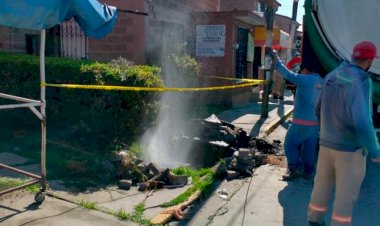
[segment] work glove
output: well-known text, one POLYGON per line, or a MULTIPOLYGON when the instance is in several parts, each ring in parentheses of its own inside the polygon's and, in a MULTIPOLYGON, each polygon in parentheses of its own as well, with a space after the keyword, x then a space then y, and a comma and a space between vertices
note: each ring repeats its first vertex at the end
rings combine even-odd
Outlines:
POLYGON ((275 69, 277 69, 281 63, 281 61, 276 50, 270 49, 272 50, 268 52, 268 54, 272 59, 274 66, 275 69))
POLYGON ((272 50, 268 52, 268 54, 275 62, 278 58, 278 54, 276 50, 270 49, 272 50))

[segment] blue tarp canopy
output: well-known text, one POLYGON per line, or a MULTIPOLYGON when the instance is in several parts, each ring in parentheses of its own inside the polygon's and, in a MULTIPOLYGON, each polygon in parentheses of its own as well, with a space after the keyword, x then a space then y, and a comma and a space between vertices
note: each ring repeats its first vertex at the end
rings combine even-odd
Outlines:
POLYGON ((0 24, 11 27, 36 30, 47 29, 59 24, 65 20, 73 17, 85 34, 87 36, 95 38, 101 38, 107 35, 112 29, 116 21, 117 15, 117 11, 116 7, 104 5, 96 0, 0 0, 0 24))

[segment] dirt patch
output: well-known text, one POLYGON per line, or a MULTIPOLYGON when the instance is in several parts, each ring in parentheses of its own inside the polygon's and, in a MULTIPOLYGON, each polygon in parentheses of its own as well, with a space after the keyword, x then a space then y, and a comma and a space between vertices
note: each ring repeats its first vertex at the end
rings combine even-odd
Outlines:
POLYGON ((284 156, 271 155, 267 155, 266 162, 268 164, 274 165, 285 168, 287 167, 287 164, 286 157, 284 156))

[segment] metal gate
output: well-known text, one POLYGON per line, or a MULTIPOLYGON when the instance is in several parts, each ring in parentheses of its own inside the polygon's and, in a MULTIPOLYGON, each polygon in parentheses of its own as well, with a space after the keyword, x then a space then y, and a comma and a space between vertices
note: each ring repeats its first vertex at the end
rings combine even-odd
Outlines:
POLYGON ((61 57, 77 59, 87 59, 88 57, 88 42, 87 38, 82 31, 77 23, 72 19, 71 19, 62 23, 60 27, 61 43, 61 57))

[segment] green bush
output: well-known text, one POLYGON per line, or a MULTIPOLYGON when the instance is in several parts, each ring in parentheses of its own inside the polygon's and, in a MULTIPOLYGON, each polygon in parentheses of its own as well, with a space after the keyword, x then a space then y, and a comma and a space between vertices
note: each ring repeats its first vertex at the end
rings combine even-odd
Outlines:
POLYGON ((163 73, 168 81, 167 81, 171 86, 178 87, 186 87, 190 88, 196 86, 198 86, 198 82, 200 70, 200 66, 196 60, 188 55, 179 55, 174 53, 169 55, 168 59, 163 67, 163 73))
POLYGON ((168 86, 175 87, 193 87, 199 85, 199 78, 201 66, 195 59, 188 54, 187 43, 174 42, 169 45, 160 46, 156 48, 152 51, 147 53, 147 60, 150 64, 159 66, 163 69, 162 73, 165 78, 165 82, 168 86))
MULTIPOLYGON (((123 144, 127 144, 142 133, 154 121, 158 106, 157 100, 158 96, 155 92, 89 90, 46 87, 48 135, 52 135, 75 144, 94 149, 93 151, 111 148, 123 144)), ((163 87, 163 82, 160 76, 160 68, 156 67, 140 65, 118 64, 118 61, 108 64, 87 61, 83 61, 46 57, 46 82, 56 84, 81 84, 156 87, 163 87)), ((0 53, 0 92, 40 100, 39 58, 34 56, 5 53, 0 53)), ((19 114, 26 109, 0 111, 0 116, 3 121, 11 122, 12 118, 18 124, 35 126, 33 113, 19 114)), ((12 102, 1 99, 2 104, 12 102)), ((14 122, 9 124, 14 126, 14 122)))

